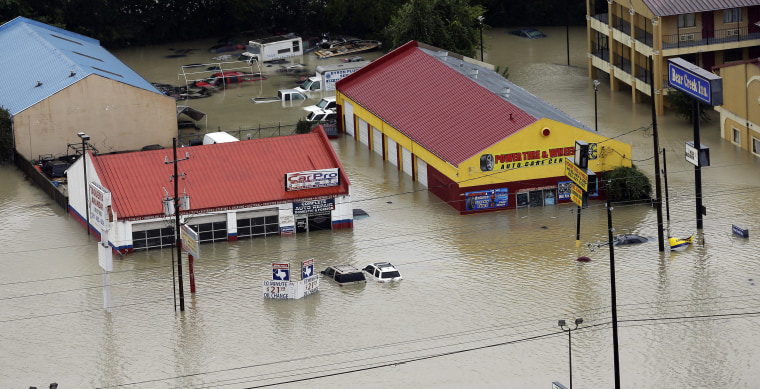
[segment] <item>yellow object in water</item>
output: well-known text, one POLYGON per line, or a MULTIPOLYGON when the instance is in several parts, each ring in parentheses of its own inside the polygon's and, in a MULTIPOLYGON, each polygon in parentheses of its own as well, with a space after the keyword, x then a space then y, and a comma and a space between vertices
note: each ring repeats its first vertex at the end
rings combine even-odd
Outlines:
POLYGON ((668 241, 670 245, 671 251, 676 251, 684 249, 690 245, 692 244, 694 236, 692 235, 689 237, 684 239, 669 237, 668 241))

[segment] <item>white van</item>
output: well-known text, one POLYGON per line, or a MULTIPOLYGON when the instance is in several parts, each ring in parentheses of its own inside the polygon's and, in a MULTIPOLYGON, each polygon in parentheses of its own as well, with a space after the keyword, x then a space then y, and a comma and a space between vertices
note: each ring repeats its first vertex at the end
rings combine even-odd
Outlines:
POLYGON ((209 133, 205 134, 203 141, 203 145, 222 143, 235 142, 240 140, 228 133, 219 131, 221 132, 217 132, 209 133))
POLYGON ((336 110, 336 96, 323 97, 316 105, 308 106, 302 109, 311 112, 322 110, 336 110))

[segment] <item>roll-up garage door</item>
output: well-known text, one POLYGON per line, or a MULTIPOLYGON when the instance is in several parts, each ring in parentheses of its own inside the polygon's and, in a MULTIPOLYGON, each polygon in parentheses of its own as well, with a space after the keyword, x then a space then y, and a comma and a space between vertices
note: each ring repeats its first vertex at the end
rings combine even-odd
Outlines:
POLYGON ((201 243, 205 242, 220 241, 227 240, 227 214, 218 214, 216 215, 212 215, 196 217, 191 217, 186 220, 186 224, 192 228, 199 236, 199 240, 201 243))
POLYGON ((353 105, 344 100, 344 118, 346 133, 352 136, 355 136, 354 125, 354 118, 353 109, 353 105))
POLYGON ((383 150, 382 146, 383 142, 383 138, 382 134, 379 129, 372 127, 372 135, 373 147, 372 147, 374 152, 382 156, 383 154, 383 150))
POLYGON ((393 139, 389 138, 387 138, 387 160, 393 164, 394 166, 398 166, 398 161, 397 144, 393 139))
POLYGON ((358 123, 359 139, 361 143, 367 146, 369 146, 369 127, 367 122, 360 118, 358 121, 358 123))
POLYGON ((236 215, 237 223, 237 234, 238 238, 254 237, 258 236, 275 235, 279 235, 279 208, 273 208, 271 209, 261 210, 249 212, 241 212, 236 215))
POLYGON ((426 187, 428 186, 427 177, 427 166, 426 162, 419 158, 416 158, 417 164, 417 180, 418 182, 426 187))
POLYGON ((407 149, 402 147, 402 163, 403 171, 411 177, 413 178, 413 174, 412 157, 411 151, 407 149))

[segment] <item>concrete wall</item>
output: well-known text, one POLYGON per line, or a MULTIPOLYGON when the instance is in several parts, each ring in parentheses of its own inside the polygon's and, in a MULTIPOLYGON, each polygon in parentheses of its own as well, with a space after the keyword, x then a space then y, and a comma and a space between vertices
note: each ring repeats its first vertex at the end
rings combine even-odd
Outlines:
POLYGON ((96 75, 91 75, 84 79, 14 116, 14 133, 18 152, 28 160, 36 160, 41 155, 50 154, 54 156, 74 154, 74 150, 67 149, 67 144, 81 144, 81 139, 77 136, 77 132, 84 132, 91 137, 89 143, 96 147, 100 153, 141 149, 144 145, 159 144, 165 147, 171 147, 173 137, 177 137, 176 101, 167 96, 134 87, 96 75))

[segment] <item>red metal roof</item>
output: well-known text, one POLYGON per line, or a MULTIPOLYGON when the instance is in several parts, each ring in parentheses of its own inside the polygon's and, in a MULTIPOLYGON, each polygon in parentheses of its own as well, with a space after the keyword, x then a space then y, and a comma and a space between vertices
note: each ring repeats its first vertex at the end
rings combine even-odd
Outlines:
POLYGON ((456 166, 537 120, 532 116, 466 77, 417 47, 417 42, 411 41, 336 83, 337 90, 444 160, 456 166))
MULTIPOLYGON (((229 207, 242 207, 285 200, 293 201, 324 196, 348 195, 349 181, 328 139, 320 126, 312 133, 181 148, 177 149, 177 158, 182 159, 189 152, 189 159, 178 163, 178 174, 186 173, 185 179, 178 182, 180 195, 186 188, 192 212, 229 207), (285 191, 284 177, 286 173, 331 168, 340 168, 340 186, 293 191, 285 191)), ((174 158, 172 149, 157 150, 94 156, 93 163, 103 186, 112 192, 112 205, 119 219, 163 215, 161 200, 165 197, 164 187, 173 197, 174 183, 169 181, 174 171, 173 164, 164 164, 166 156, 171 162, 174 158)))

